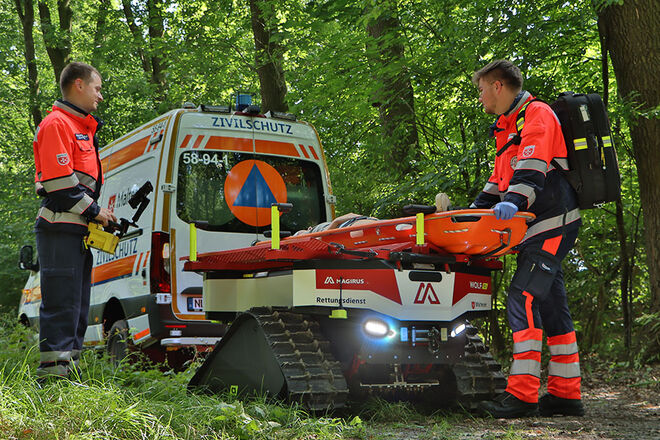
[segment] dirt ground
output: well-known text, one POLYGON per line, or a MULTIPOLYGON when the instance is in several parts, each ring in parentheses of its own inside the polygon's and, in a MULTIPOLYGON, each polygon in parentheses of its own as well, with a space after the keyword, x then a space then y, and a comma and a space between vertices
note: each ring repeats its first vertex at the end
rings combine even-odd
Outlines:
POLYGON ((374 439, 432 439, 481 440, 485 439, 522 440, 534 439, 575 440, 609 439, 614 440, 660 440, 660 364, 638 371, 623 370, 617 371, 601 370, 584 375, 582 385, 582 396, 586 411, 585 417, 538 417, 508 420, 503 419, 460 417, 449 426, 428 425, 402 426, 388 428, 380 432, 374 432, 374 439))

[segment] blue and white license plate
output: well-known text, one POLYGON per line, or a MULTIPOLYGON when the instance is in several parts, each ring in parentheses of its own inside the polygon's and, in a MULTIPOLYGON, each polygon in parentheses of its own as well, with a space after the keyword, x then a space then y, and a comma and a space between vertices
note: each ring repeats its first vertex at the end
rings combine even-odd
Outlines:
POLYGON ((203 298, 201 297, 188 297, 187 299, 188 311, 203 311, 203 298))

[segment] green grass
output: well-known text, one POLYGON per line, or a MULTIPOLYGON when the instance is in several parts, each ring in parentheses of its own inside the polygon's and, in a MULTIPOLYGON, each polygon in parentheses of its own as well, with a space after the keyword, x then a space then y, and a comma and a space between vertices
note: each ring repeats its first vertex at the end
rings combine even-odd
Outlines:
POLYGON ((0 352, 0 439, 77 439, 129 440, 134 439, 317 439, 360 438, 364 430, 359 419, 344 419, 328 417, 312 417, 299 407, 282 405, 258 398, 242 401, 227 395, 223 396, 200 395, 187 392, 186 385, 196 368, 192 367, 182 373, 164 372, 154 368, 146 369, 126 364, 117 369, 112 368, 107 358, 91 351, 85 351, 81 359, 82 375, 77 381, 54 380, 42 385, 37 384, 34 373, 38 360, 38 349, 35 332, 14 323, 14 316, 0 317, 0 344, 3 348, 0 352))
MULTIPOLYGON (((75 381, 55 380, 42 385, 37 383, 34 373, 39 358, 37 336, 33 330, 22 327, 12 315, 0 315, 0 435, 0 439, 41 440, 76 439, 130 440, 173 439, 306 439, 450 439, 459 438, 459 422, 472 416, 461 412, 447 413, 425 410, 406 402, 392 403, 376 398, 355 406, 341 417, 334 416, 320 417, 309 414, 298 406, 286 405, 263 398, 241 399, 231 395, 206 395, 187 392, 187 384, 199 365, 199 361, 180 373, 126 363, 115 370, 105 355, 89 350, 84 352, 81 360, 82 376, 75 381)), ((511 439, 517 438, 512 431, 511 439)))

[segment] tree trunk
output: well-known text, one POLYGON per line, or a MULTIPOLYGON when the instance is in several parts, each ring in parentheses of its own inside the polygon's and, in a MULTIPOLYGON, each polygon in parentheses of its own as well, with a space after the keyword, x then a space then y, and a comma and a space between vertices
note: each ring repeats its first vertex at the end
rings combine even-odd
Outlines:
MULTIPOLYGON (((418 137, 414 104, 414 95, 409 73, 406 63, 401 28, 397 13, 396 4, 393 0, 386 0, 378 3, 376 17, 367 24, 367 31, 371 39, 368 49, 369 54, 375 67, 377 82, 374 105, 378 106, 384 134, 384 142, 388 147, 384 153, 384 162, 396 170, 399 178, 415 170, 414 162, 419 158, 418 137)), ((370 14, 374 11, 366 10, 370 14)))
POLYGON ((623 208, 621 198, 616 201, 616 213, 617 227, 619 239, 621 264, 622 262, 620 284, 621 296, 621 305, 623 314, 624 332, 624 344, 627 353, 630 353, 629 349, 631 348, 632 338, 632 319, 630 295, 629 289, 630 285, 632 268, 630 259, 628 253, 628 244, 623 215, 623 208))
POLYGON ((37 97, 39 93, 39 84, 35 53, 35 49, 33 33, 34 19, 34 7, 33 0, 15 0, 15 6, 22 28, 25 45, 25 52, 24 52, 28 73, 28 81, 29 95, 30 111, 34 124, 35 130, 42 120, 42 115, 37 101, 37 97))
MULTIPOLYGON (((461 112, 459 112, 459 130, 461 137, 461 145, 464 156, 467 157, 467 153, 470 147, 468 144, 464 120, 464 118, 461 112)), ((460 168, 460 174, 464 183, 464 187, 466 190, 470 187, 470 183, 472 171, 465 167, 460 168)))
POLYGON ((163 0, 148 0, 147 3, 149 18, 148 28, 150 40, 151 64, 152 68, 151 75, 151 81, 156 87, 156 100, 162 103, 165 99, 165 92, 167 88, 165 76, 166 67, 163 58, 162 44, 164 35, 164 25, 162 13, 163 7, 163 0))
MULTIPOLYGON (((509 258, 504 258, 504 266, 498 275, 494 275, 491 277, 492 283, 492 296, 491 300, 492 304, 492 308, 488 315, 488 318, 490 330, 490 345, 495 353, 503 353, 507 347, 507 342, 499 325, 500 311, 498 308, 498 298, 500 290, 502 290, 502 282, 505 274, 507 273, 506 268, 509 258)), ((506 308, 501 310, 505 314, 506 308)), ((505 315, 503 319, 507 319, 505 315)))
POLYGON ((122 0, 122 6, 127 25, 132 35, 135 49, 141 62, 142 69, 148 77, 149 82, 155 86, 154 99, 158 104, 165 101, 167 88, 166 73, 166 63, 164 62, 163 39, 165 32, 163 13, 165 6, 164 0, 146 0, 146 17, 142 17, 145 28, 139 25, 134 13, 131 0, 122 0), (148 42, 144 41, 144 28, 149 36, 148 42))
MULTIPOLYGON (((621 265, 620 290, 621 292, 621 305, 623 317, 624 329, 624 344, 627 353, 630 353, 632 338, 631 305, 629 289, 632 269, 628 251, 628 242, 623 213, 623 204, 620 196, 616 203, 616 222, 619 241, 621 265)), ((607 29, 603 21, 602 17, 599 17, 598 23, 601 51, 601 68, 603 80, 603 103, 607 108, 609 99, 609 77, 608 58, 607 35, 607 29)))
MULTIPOLYGON (((630 120, 631 135, 637 168, 640 191, 640 198, 644 216, 646 251, 650 278, 651 312, 660 312, 660 206, 657 202, 660 198, 660 147, 658 143, 660 136, 660 119, 643 113, 656 108, 660 103, 660 47, 660 11, 656 0, 625 0, 622 5, 607 6, 599 12, 607 30, 607 43, 617 80, 619 95, 625 100, 635 105, 638 109, 630 120)), ((650 347, 650 355, 660 353, 660 346, 656 343, 656 347, 650 347)), ((657 336, 648 340, 658 340, 657 336)))
POLYGON ((584 326, 583 336, 581 342, 585 347, 594 347, 601 342, 602 336, 601 326, 605 312, 605 307, 607 303, 607 292, 609 283, 601 278, 602 282, 598 287, 598 294, 596 299, 593 303, 593 307, 588 315, 587 321, 587 325, 584 326))
POLYGON ((261 0, 250 0, 251 22, 254 37, 256 66, 260 84, 261 98, 261 109, 263 113, 270 111, 286 112, 288 108, 286 101, 287 86, 285 80, 285 74, 283 66, 283 51, 280 45, 273 39, 274 35, 273 27, 268 24, 274 14, 266 8, 271 7, 276 3, 261 0))
POLYGON ((98 69, 103 60, 102 51, 101 51, 106 33, 106 27, 108 10, 112 7, 110 0, 99 0, 98 5, 99 7, 97 16, 96 29, 94 35, 92 55, 92 65, 98 69))
POLYGON ((40 0, 38 5, 41 24, 42 33, 47 52, 52 64, 56 82, 59 83, 61 73, 64 67, 70 62, 71 42, 70 37, 73 13, 71 9, 69 0, 57 0, 57 6, 59 21, 59 28, 55 27, 52 22, 50 10, 47 1, 40 0))
POLYGON ((152 70, 150 60, 145 54, 143 45, 145 44, 139 27, 136 22, 131 6, 131 0, 122 0, 123 9, 127 24, 131 33, 137 53, 141 61, 143 71, 148 74, 150 74, 152 70))

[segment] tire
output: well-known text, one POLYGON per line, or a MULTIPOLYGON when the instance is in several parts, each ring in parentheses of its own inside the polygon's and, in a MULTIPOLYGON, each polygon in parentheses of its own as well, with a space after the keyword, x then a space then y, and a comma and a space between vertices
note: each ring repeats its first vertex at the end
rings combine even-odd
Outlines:
POLYGON ((22 314, 19 319, 19 323, 25 327, 28 328, 32 327, 28 318, 25 314, 22 314))
POLYGON ((123 360, 127 358, 130 350, 130 338, 127 321, 125 319, 121 319, 114 322, 108 334, 107 344, 106 349, 112 363, 115 367, 119 367, 123 360))

